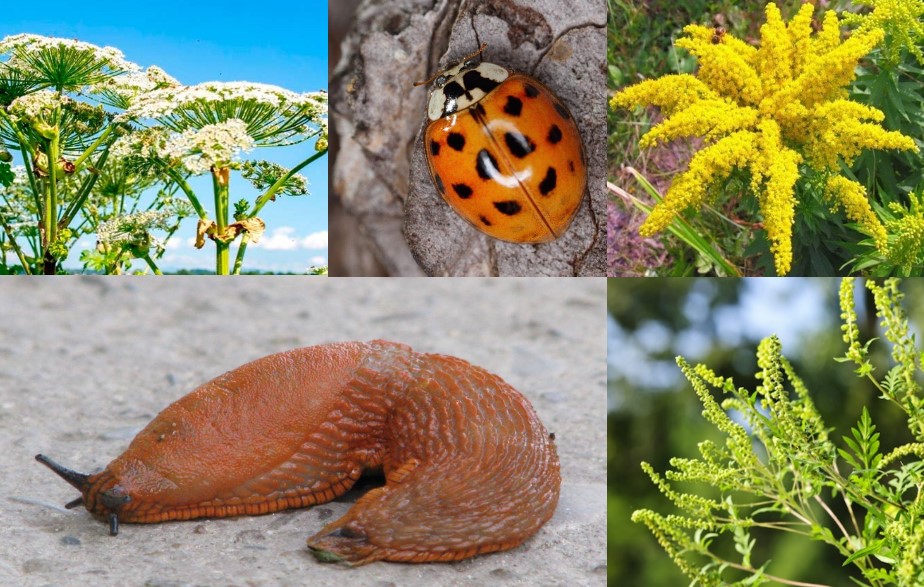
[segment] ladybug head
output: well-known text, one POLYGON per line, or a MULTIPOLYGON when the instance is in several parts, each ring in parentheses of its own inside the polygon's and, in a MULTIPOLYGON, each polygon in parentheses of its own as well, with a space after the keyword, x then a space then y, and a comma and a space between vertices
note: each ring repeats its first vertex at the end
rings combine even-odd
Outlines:
POLYGON ((465 57, 452 67, 440 72, 429 80, 414 85, 422 85, 432 83, 428 107, 428 117, 432 121, 445 117, 469 107, 481 100, 485 95, 499 85, 509 76, 509 72, 501 66, 491 63, 482 62, 481 56, 487 45, 483 43, 479 50, 465 57))

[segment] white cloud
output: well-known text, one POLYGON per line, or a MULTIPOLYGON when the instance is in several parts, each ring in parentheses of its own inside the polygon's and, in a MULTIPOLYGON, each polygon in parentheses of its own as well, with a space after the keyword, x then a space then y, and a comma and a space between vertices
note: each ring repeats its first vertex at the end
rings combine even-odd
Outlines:
POLYGON ((309 265, 314 266, 321 266, 327 264, 327 258, 323 256, 314 256, 309 259, 309 265))
POLYGON ((253 245, 270 250, 292 250, 298 248, 298 242, 295 236, 295 229, 292 227, 287 227, 283 226, 275 229, 261 238, 259 242, 253 245))
POLYGON ((179 235, 175 235, 168 240, 167 240, 165 245, 167 250, 178 250, 183 248, 187 246, 191 247, 194 246, 195 238, 193 237, 186 239, 179 235))
POLYGON ((262 237, 259 243, 252 245, 268 250, 324 249, 328 248, 328 230, 312 233, 305 237, 297 237, 295 228, 286 226, 282 226, 274 229, 270 232, 262 237))
POLYGON ((302 239, 301 244, 302 248, 309 249, 328 249, 328 230, 321 231, 313 233, 302 239))

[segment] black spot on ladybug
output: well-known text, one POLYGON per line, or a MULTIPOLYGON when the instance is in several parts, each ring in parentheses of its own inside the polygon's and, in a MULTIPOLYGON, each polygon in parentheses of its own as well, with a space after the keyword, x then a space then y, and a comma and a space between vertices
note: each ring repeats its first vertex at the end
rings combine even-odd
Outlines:
POLYGON ((454 101, 459 97, 465 94, 465 89, 462 85, 455 81, 453 81, 443 86, 443 92, 447 99, 447 101, 450 100, 454 101))
POLYGON ((500 212, 505 215, 510 216, 515 215, 521 211, 521 205, 516 201, 502 201, 498 202, 494 202, 494 207, 500 212))
POLYGON ((478 174, 482 179, 487 180, 500 176, 496 159, 485 149, 483 149, 478 152, 476 167, 478 174))
POLYGON ((438 156, 440 148, 440 144, 436 141, 435 140, 431 140, 430 147, 430 151, 432 156, 438 156))
POLYGON ((569 168, 569 172, 570 170, 573 174, 575 171, 575 166, 573 160, 569 160, 568 164, 569 168))
POLYGON ((556 110, 562 118, 566 119, 570 119, 570 114, 566 108, 558 102, 554 102, 554 106, 556 110))
POLYGON ((532 85, 527 83, 528 84, 524 84, 525 94, 530 98, 534 98, 539 95, 539 91, 536 87, 532 85))
POLYGON ((479 219, 485 226, 490 226, 492 225, 490 221, 484 216, 480 214, 479 219))
POLYGON ((549 167, 545 176, 539 185, 540 192, 543 196, 547 196, 555 189, 557 182, 557 174, 555 168, 549 167))
POLYGON ((452 186, 454 190, 459 197, 463 199, 467 199, 471 196, 473 192, 472 188, 465 184, 453 184, 452 186))
POLYGON ((445 192, 444 185, 440 176, 436 174, 434 174, 434 181, 438 190, 441 195, 445 192))
POLYGON ((536 146, 529 138, 518 132, 514 131, 505 133, 504 138, 506 144, 511 153, 518 158, 522 158, 534 151, 536 146))
POLYGON ((557 144, 561 140, 563 136, 561 131, 558 126, 553 124, 548 133, 547 140, 552 144, 557 144))
POLYGON ((462 151, 465 145, 465 139, 463 135, 459 133, 454 132, 450 132, 447 138, 447 144, 453 149, 457 151, 462 151))
POLYGON ((466 72, 463 76, 463 83, 466 90, 467 97, 472 98, 470 91, 476 89, 480 89, 486 94, 498 86, 500 82, 482 76, 481 73, 476 69, 466 72))
POLYGON ((513 96, 508 96, 507 101, 503 109, 505 113, 512 116, 519 117, 521 113, 522 109, 522 102, 520 99, 513 96))

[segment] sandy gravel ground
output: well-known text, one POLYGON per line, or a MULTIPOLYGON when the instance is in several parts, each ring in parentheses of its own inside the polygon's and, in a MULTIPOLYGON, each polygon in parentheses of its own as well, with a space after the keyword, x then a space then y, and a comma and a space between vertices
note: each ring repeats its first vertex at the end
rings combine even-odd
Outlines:
POLYGON ((605 280, 577 279, 345 279, 266 277, 228 279, 203 277, 125 278, 78 277, 46 279, 5 279, 0 282, 0 511, 0 585, 143 585, 152 587, 285 585, 388 586, 423 585, 604 585, 606 568, 605 507, 605 280), (377 337, 405 342, 418 350, 456 355, 498 374, 529 397, 547 428, 556 434, 563 475, 561 500, 553 520, 524 545, 514 550, 449 564, 410 565, 379 562, 358 568, 318 563, 305 549, 305 538, 348 509, 359 494, 354 491, 330 504, 270 515, 147 525, 125 525, 115 539, 82 508, 68 511, 60 507, 78 493, 32 459, 39 451, 80 471, 103 469, 160 410, 203 382, 255 358, 291 348, 342 340, 369 340, 377 337))

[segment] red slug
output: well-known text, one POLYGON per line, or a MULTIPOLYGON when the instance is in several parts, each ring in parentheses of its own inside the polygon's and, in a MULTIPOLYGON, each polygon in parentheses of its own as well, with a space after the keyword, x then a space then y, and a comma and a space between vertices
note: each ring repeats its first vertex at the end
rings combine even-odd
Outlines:
POLYGON ((384 341, 341 343, 302 348, 258 359, 208 382, 166 408, 136 436, 126 451, 96 475, 73 472, 42 455, 36 457, 83 494, 66 507, 84 506, 94 515, 109 522, 111 534, 116 535, 119 522, 140 523, 264 513, 328 502, 347 491, 366 470, 382 468, 386 485, 369 491, 343 516, 308 539, 308 547, 319 560, 363 564, 377 560, 416 562, 449 561, 517 547, 551 518, 559 498, 560 470, 554 443, 526 399, 500 378, 458 358, 415 352, 405 345, 384 341))

